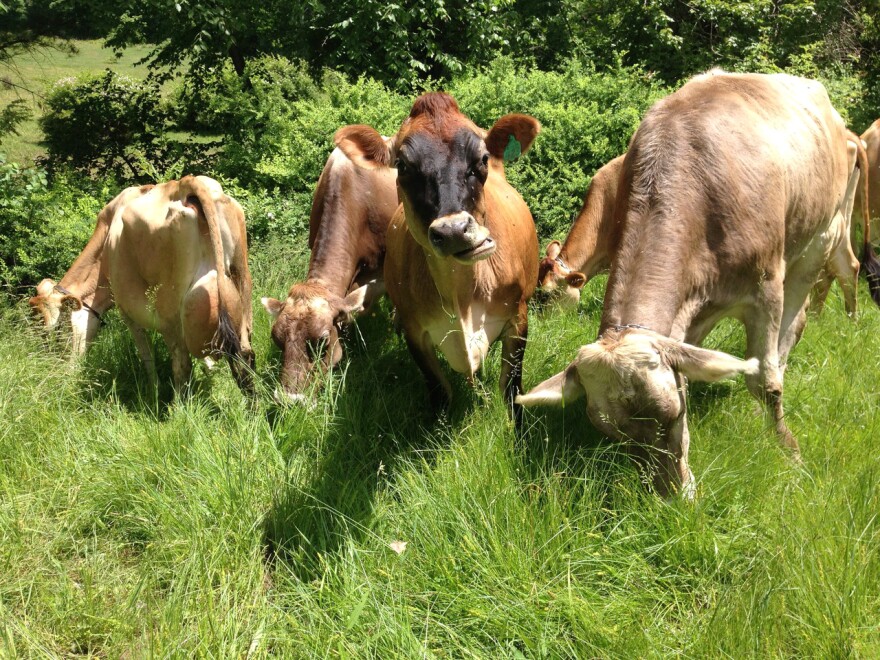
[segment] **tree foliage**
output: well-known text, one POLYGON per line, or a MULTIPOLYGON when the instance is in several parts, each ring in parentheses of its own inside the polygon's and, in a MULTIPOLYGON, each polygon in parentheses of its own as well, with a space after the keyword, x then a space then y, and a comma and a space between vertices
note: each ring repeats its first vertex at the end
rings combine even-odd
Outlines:
POLYGON ((143 161, 154 163, 168 158, 168 144, 164 135, 168 129, 168 116, 160 101, 161 97, 156 83, 137 81, 108 71, 102 75, 86 75, 76 78, 65 78, 56 82, 50 90, 46 99, 46 110, 40 121, 49 154, 49 161, 55 168, 64 165, 82 173, 104 175, 125 169, 125 178, 136 179, 144 175, 143 161))
POLYGON ((242 76, 247 60, 264 53, 306 61, 315 73, 328 66, 355 78, 365 75, 407 92, 429 80, 446 80, 468 67, 481 67, 499 55, 548 71, 575 56, 587 59, 598 68, 612 68, 621 63, 653 71, 669 84, 712 66, 767 71, 791 66, 807 72, 844 64, 871 73, 877 68, 875 0, 521 0, 356 0, 241 3, 236 0, 179 0, 169 3, 164 0, 91 0, 101 8, 101 22, 112 26, 108 42, 118 49, 137 42, 156 45, 148 61, 171 70, 184 66, 196 79, 228 59, 242 76))

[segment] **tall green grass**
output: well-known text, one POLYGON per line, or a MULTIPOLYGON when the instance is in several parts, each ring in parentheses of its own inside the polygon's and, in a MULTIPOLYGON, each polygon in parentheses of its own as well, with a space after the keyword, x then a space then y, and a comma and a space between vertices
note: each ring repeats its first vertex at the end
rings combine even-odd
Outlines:
MULTIPOLYGON (((802 442, 804 467, 788 462, 740 381, 691 388, 692 463, 701 494, 694 504, 662 500, 645 490, 633 465, 591 427, 581 406, 527 412, 524 438, 516 440, 497 387, 500 360, 496 349, 474 390, 454 376, 457 403, 439 420, 429 414, 422 378, 392 328, 386 305, 350 331, 343 366, 329 379, 312 408, 276 408, 271 402, 278 360, 265 314, 255 308, 255 339, 262 392, 253 407, 238 393, 225 365, 197 369, 189 399, 176 398, 170 387, 170 364, 158 339, 161 389, 150 392, 131 339, 115 313, 86 358, 72 365, 60 344, 30 328, 21 305, 3 314, 0 327, 0 656, 341 657, 876 657, 880 652, 880 470, 877 368, 880 351, 880 314, 862 294, 862 318, 849 322, 834 293, 822 317, 811 321, 785 375, 789 424, 802 442), (408 543, 400 555, 388 545, 396 540, 408 543)), ((563 367, 579 345, 595 337, 604 281, 592 281, 576 313, 532 312, 524 381, 529 387, 563 367)), ((305 269, 304 249, 276 244, 254 248, 255 297, 281 294, 305 269)), ((742 355, 743 333, 731 322, 712 334, 709 344, 742 355)))

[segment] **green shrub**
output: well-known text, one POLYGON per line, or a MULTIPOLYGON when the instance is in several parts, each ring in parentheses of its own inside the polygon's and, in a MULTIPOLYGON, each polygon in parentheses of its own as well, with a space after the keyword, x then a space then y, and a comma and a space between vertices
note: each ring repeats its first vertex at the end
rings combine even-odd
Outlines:
MULTIPOLYGON (((508 176, 530 204, 542 236, 566 234, 595 170, 624 151, 647 106, 668 92, 637 69, 602 74, 574 61, 561 72, 522 71, 509 59, 498 59, 484 72, 470 72, 451 82, 448 89, 458 100, 462 108, 477 124, 486 128, 508 111, 534 114, 544 126, 532 152, 508 168, 508 176)), ((344 124, 367 123, 386 135, 395 132, 407 114, 414 97, 401 95, 368 78, 351 83, 338 74, 326 71, 318 85, 311 82, 302 66, 274 56, 255 61, 249 70, 249 86, 229 70, 221 79, 220 88, 204 115, 216 126, 223 126, 227 132, 219 165, 222 174, 244 187, 271 190, 285 198, 292 226, 283 225, 277 217, 252 228, 258 234, 279 229, 290 231, 307 223, 311 196, 323 166, 333 147, 332 134, 344 124)))
POLYGON ((542 130, 530 152, 520 160, 506 167, 507 177, 523 196, 529 205, 542 237, 566 235, 579 208, 592 176, 601 166, 624 152, 645 111, 655 101, 670 92, 639 71, 622 69, 614 73, 599 73, 576 61, 572 61, 560 72, 525 71, 518 69, 510 59, 497 59, 486 72, 463 76, 452 83, 449 90, 457 99, 463 111, 479 125, 487 128, 504 113, 521 112, 535 116, 542 124, 542 130))
POLYGON ((97 213, 117 192, 115 184, 105 183, 96 184, 62 176, 56 178, 50 186, 44 170, 37 168, 23 168, 0 157, 0 284, 5 287, 24 287, 33 285, 44 277, 58 277, 63 274, 85 245, 93 231, 97 213))
POLYGON ((103 176, 110 174, 132 179, 145 178, 144 160, 154 169, 165 169, 173 158, 165 133, 170 129, 168 113, 162 106, 160 91, 156 83, 135 80, 109 71, 100 75, 85 74, 75 78, 64 78, 56 82, 47 93, 45 114, 40 121, 48 151, 48 161, 54 170, 64 166, 84 174, 103 176))

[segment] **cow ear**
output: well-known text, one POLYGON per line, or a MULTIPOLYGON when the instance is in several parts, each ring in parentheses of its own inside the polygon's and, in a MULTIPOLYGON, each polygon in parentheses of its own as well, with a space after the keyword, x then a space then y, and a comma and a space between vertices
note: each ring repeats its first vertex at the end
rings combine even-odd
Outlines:
POLYGON ((77 297, 73 295, 66 295, 61 298, 61 305, 74 311, 78 311, 81 310, 83 306, 81 300, 77 297))
POLYGON ((723 352, 706 349, 665 338, 661 342, 660 350, 661 354, 671 366, 691 380, 705 382, 713 382, 732 377, 739 374, 756 375, 759 370, 759 362, 755 357, 746 361, 723 352))
POLYGON ((334 139, 335 144, 339 147, 352 162, 361 167, 368 169, 377 169, 381 167, 391 167, 391 150, 392 140, 383 137, 372 127, 365 125, 350 125, 339 129, 335 134, 334 139))
POLYGON ((338 326, 349 322, 353 316, 364 309, 364 304, 369 285, 375 282, 371 282, 360 287, 349 293, 343 300, 334 322, 338 326))
POLYGON ((273 319, 277 318, 283 308, 285 303, 276 299, 268 297, 262 297, 261 302, 263 306, 273 319))
POLYGON ((586 281, 586 276, 582 273, 578 271, 572 271, 565 276, 566 282, 571 286, 577 289, 581 289, 584 285, 586 281))
POLYGON ((547 245, 546 252, 546 256, 551 259, 556 259, 559 255, 561 251, 561 243, 557 240, 553 240, 547 245))
POLYGON ((572 363, 563 371, 546 380, 533 388, 528 392, 516 397, 516 403, 528 407, 540 405, 553 406, 563 406, 569 402, 576 401, 584 396, 585 392, 580 382, 576 364, 572 363))
POLYGON ((486 136, 485 141, 487 148, 493 157, 507 161, 515 160, 518 156, 527 152, 541 128, 540 123, 533 117, 521 114, 508 114, 497 120, 486 136))

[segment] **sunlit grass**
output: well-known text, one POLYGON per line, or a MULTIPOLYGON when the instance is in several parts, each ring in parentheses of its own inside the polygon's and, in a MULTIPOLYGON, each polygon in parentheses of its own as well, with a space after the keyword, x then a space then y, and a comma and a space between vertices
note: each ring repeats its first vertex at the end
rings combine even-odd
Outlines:
MULTIPOLYGON (((304 271, 304 250, 278 245, 254 248, 255 336, 261 391, 255 407, 242 398, 223 363, 212 372, 197 368, 190 399, 175 398, 170 386, 170 365, 158 339, 161 390, 151 393, 124 325, 114 315, 86 359, 75 365, 28 326, 20 304, 0 322, 0 655, 319 656, 585 657, 876 656, 880 651, 880 486, 878 356, 880 352, 880 314, 863 294, 861 319, 849 322, 835 293, 821 319, 812 319, 785 375, 789 424, 802 442, 805 465, 794 467, 777 446, 741 381, 691 388, 692 457, 701 495, 694 505, 663 501, 646 491, 631 463, 589 426, 583 407, 528 412, 524 437, 517 442, 497 389, 499 355, 496 349, 474 392, 454 376, 457 404, 439 421, 428 414, 425 387, 384 307, 349 332, 346 359, 310 408, 277 408, 270 402, 278 359, 258 297, 281 294, 304 271), (406 541, 401 555, 388 544, 406 541)), ((533 309, 524 381, 529 387, 565 366, 579 345, 595 337, 604 280, 592 282, 578 311, 561 315, 533 309)), ((709 344, 741 355, 742 335, 736 324, 724 324, 709 344)))

